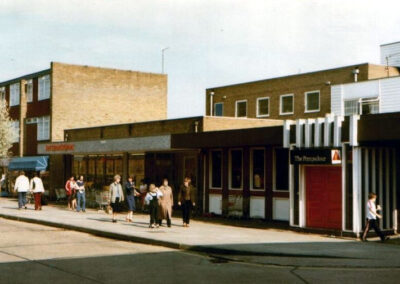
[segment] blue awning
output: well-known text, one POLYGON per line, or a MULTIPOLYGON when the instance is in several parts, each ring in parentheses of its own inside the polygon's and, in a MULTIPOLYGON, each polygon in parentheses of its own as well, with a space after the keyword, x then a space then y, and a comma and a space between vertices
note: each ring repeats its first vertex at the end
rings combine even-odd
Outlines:
POLYGON ((8 165, 9 170, 20 170, 35 171, 39 171, 46 170, 48 166, 48 156, 35 156, 33 157, 28 157, 14 158, 10 161, 9 166, 8 165))

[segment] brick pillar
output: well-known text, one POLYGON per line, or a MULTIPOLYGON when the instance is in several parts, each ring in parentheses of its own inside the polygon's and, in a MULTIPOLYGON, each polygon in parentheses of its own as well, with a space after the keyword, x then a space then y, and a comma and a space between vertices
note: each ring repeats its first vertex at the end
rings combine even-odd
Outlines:
POLYGON ((19 153, 20 157, 24 156, 25 133, 25 122, 27 111, 27 103, 26 92, 25 88, 27 81, 25 80, 21 80, 20 83, 20 115, 19 119, 20 129, 19 153))

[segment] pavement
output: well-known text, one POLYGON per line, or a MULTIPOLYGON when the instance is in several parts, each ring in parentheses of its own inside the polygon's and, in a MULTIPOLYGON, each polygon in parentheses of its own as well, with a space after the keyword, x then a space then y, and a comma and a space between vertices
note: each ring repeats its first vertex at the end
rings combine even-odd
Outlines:
POLYGON ((4 198, 0 200, 0 217, 88 233, 94 235, 120 240, 159 246, 201 253, 214 256, 218 259, 239 262, 250 262, 265 265, 277 265, 302 267, 363 268, 395 269, 400 268, 400 246, 372 241, 365 243, 352 239, 344 239, 314 234, 301 233, 292 231, 275 229, 256 229, 216 224, 200 221, 192 221, 190 228, 183 228, 180 218, 173 218, 171 228, 163 227, 156 229, 148 228, 149 216, 142 214, 135 214, 133 223, 124 222, 125 215, 120 215, 117 223, 111 223, 111 216, 101 211, 89 209, 84 213, 71 211, 59 206, 45 206, 42 211, 34 211, 31 207, 27 210, 18 210, 16 200, 4 198))

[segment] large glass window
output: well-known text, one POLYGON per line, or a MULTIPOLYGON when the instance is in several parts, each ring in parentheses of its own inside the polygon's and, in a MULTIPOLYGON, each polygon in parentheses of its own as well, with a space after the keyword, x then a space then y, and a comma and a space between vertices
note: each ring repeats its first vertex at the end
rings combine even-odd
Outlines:
POLYGON ((19 143, 20 135, 20 125, 19 120, 14 120, 13 123, 13 127, 14 131, 16 134, 14 137, 13 143, 19 143))
POLYGON ((320 92, 318 91, 313 91, 311 92, 307 92, 305 93, 306 107, 306 112, 318 112, 320 109, 320 92))
POLYGON ((252 167, 252 176, 251 174, 252 182, 252 189, 257 190, 265 189, 265 150, 263 149, 254 149, 251 151, 252 167))
POLYGON ((214 116, 223 116, 223 103, 215 103, 214 108, 214 116))
POLYGON ((353 115, 374 114, 379 113, 379 98, 367 98, 363 99, 358 99, 348 100, 344 101, 344 108, 345 116, 353 115))
POLYGON ((32 102, 33 100, 33 84, 32 79, 30 80, 28 80, 25 86, 26 90, 26 94, 27 102, 32 102))
POLYGON ((37 118, 37 140, 40 141, 45 140, 49 140, 50 138, 50 117, 48 116, 44 116, 46 117, 41 117, 37 118))
POLYGON ((210 187, 213 188, 222 188, 222 151, 218 150, 212 150, 210 156, 210 187))
POLYGON ((280 149, 275 149, 275 158, 274 165, 275 163, 274 169, 275 167, 274 176, 275 185, 274 189, 277 190, 283 190, 287 191, 289 188, 289 151, 288 149, 278 148, 280 149))
POLYGON ((257 101, 257 116, 260 117, 264 117, 269 116, 269 98, 258 98, 257 101))
POLYGON ((243 159, 242 150, 237 149, 239 150, 230 150, 230 157, 229 161, 230 169, 230 189, 242 189, 242 184, 243 174, 242 176, 243 168, 243 159))
POLYGON ((290 95, 284 95, 280 96, 280 114, 282 115, 289 114, 293 114, 294 110, 294 97, 291 93, 290 95))
POLYGON ((235 110, 236 117, 247 117, 247 101, 245 100, 241 100, 243 101, 236 101, 236 112, 235 110))
POLYGON ((15 84, 10 85, 10 106, 16 106, 20 104, 20 85, 19 83, 15 83, 15 84))
POLYGON ((43 76, 38 79, 39 83, 39 89, 38 96, 38 100, 42 100, 49 99, 50 97, 50 76, 48 75, 44 75, 46 76, 43 76))

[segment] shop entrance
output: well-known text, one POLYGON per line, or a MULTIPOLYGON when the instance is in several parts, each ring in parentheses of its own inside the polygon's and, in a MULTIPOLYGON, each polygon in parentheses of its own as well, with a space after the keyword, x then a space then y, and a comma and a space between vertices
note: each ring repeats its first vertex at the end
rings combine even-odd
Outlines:
POLYGON ((315 228, 336 229, 342 229, 342 178, 341 180, 342 171, 341 167, 333 166, 309 166, 305 168, 305 176, 306 180, 305 184, 306 188, 306 217, 307 227, 315 228))

